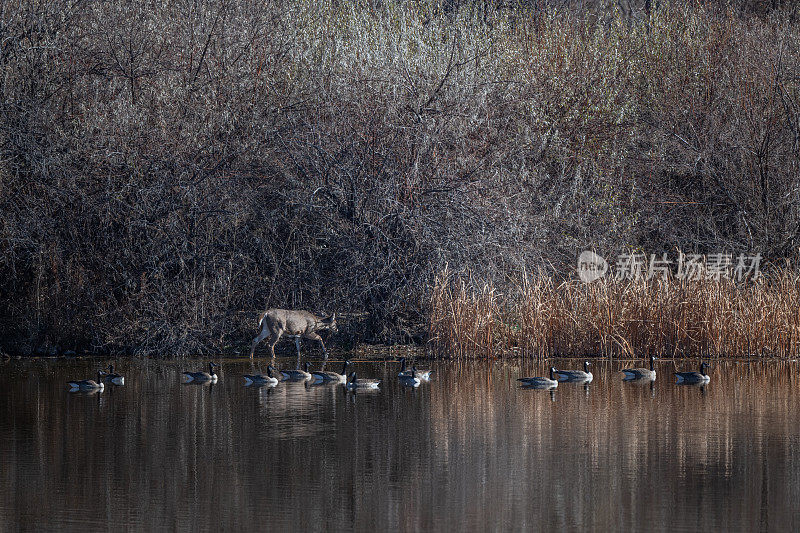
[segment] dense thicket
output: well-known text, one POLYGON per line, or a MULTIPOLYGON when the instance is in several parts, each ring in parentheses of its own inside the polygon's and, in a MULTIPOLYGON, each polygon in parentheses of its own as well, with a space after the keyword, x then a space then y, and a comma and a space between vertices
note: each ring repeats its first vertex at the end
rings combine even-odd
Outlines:
POLYGON ((254 332, 256 313, 267 306, 368 313, 357 329, 342 324, 345 337, 395 341, 417 333, 433 278, 445 265, 499 285, 523 271, 571 272, 579 251, 589 247, 607 255, 623 250, 760 252, 770 259, 797 257, 800 184, 800 28, 794 3, 745 1, 733 2, 566 2, 334 2, 229 0, 152 2, 60 0, 0 0, 0 342, 7 351, 70 349, 140 353, 200 353, 244 347, 254 332))

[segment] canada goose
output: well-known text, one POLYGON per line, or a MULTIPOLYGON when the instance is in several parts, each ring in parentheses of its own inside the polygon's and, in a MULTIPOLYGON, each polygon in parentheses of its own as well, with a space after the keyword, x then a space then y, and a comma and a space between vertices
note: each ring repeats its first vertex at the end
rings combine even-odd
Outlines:
MULTIPOLYGON (((399 361, 401 364, 401 369, 399 373, 398 372, 398 377, 403 376, 411 376, 412 371, 406 369, 406 358, 402 357, 399 361)), ((430 379, 430 374, 434 371, 430 370, 426 370, 416 369, 416 376, 422 380, 429 381, 430 379)))
POLYGON ((677 383, 692 384, 704 384, 710 382, 710 377, 706 373, 706 369, 709 365, 704 361, 700 366, 700 372, 676 372, 675 374, 677 378, 677 383))
POLYGON ((306 380, 311 379, 312 375, 309 371, 309 363, 306 361, 303 366, 304 366, 304 370, 281 370, 280 373, 283 380, 290 381, 302 381, 306 380))
POLYGON ((363 390, 378 389, 380 384, 381 380, 368 379, 370 380, 357 379, 357 375, 355 371, 352 371, 349 377, 350 379, 345 385, 346 389, 351 391, 358 390, 363 390))
POLYGON ((186 371, 181 373, 187 378, 186 381, 187 382, 207 383, 205 382, 216 383, 218 380, 218 376, 214 373, 213 368, 220 366, 217 364, 209 361, 208 366, 208 372, 204 372, 200 371, 196 372, 190 372, 186 371))
POLYGON ((277 385, 279 380, 272 375, 273 368, 271 364, 267 368, 267 375, 259 374, 248 375, 244 375, 245 383, 246 386, 253 385, 262 386, 266 385, 269 386, 273 386, 277 385))
POLYGON ((542 377, 533 377, 519 378, 518 381, 522 382, 524 386, 532 388, 545 389, 555 388, 559 385, 556 376, 557 371, 554 366, 550 368, 550 378, 542 377))
POLYGON ((418 387, 420 384, 420 379, 417 375, 416 371, 416 367, 412 367, 410 375, 399 374, 398 378, 401 385, 409 387, 418 387))
POLYGON ((89 379, 72 381, 68 382, 70 388, 70 392, 83 391, 101 391, 105 388, 102 380, 103 376, 103 372, 98 370, 97 375, 97 381, 89 379))
POLYGON ((657 357, 650 355, 650 369, 642 368, 630 368, 621 370, 624 374, 624 380, 649 380, 651 381, 656 379, 656 372, 654 368, 654 362, 657 357))
POLYGON ((311 373, 314 384, 325 383, 346 383, 347 379, 346 371, 348 366, 349 366, 351 361, 347 360, 344 362, 341 374, 330 371, 319 371, 311 373))
POLYGON ((593 381, 593 375, 589 370, 590 362, 584 361, 584 371, 577 370, 557 371, 558 381, 581 382, 587 383, 593 381))
POLYGON ((110 382, 116 385, 124 385, 124 378, 122 375, 114 373, 114 365, 109 363, 109 369, 107 373, 103 376, 105 381, 110 382))

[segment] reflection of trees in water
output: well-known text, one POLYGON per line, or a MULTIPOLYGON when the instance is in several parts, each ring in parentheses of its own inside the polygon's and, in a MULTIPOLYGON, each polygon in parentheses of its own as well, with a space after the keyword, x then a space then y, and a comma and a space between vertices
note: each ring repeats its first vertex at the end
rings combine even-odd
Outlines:
MULTIPOLYGON (((309 387, 297 382, 259 390, 242 387, 234 368, 227 365, 216 387, 180 387, 177 367, 132 362, 125 388, 90 397, 68 395, 61 383, 81 371, 37 363, 9 365, 0 374, 5 401, 0 402, 0 418, 4 463, 0 478, 5 519, 27 527, 55 524, 55 518, 95 515, 146 529, 183 524, 199 526, 223 521, 235 528, 263 522, 265 518, 302 527, 360 527, 416 529, 451 526, 482 529, 499 524, 533 524, 536 519, 555 527, 632 529, 645 524, 679 523, 691 527, 755 528, 762 518, 760 505, 774 527, 785 526, 800 490, 792 448, 800 416, 792 376, 798 365, 716 363, 704 395, 695 387, 675 387, 668 378, 671 363, 661 362, 659 380, 644 387, 622 382, 615 365, 600 363, 588 397, 582 384, 560 384, 552 403, 549 391, 521 391, 513 380, 522 373, 539 371, 532 362, 510 362, 440 365, 435 380, 413 391, 402 389, 390 378, 380 394, 347 396, 339 386, 309 387)), ((375 365, 374 377, 393 376, 394 367, 375 365)))

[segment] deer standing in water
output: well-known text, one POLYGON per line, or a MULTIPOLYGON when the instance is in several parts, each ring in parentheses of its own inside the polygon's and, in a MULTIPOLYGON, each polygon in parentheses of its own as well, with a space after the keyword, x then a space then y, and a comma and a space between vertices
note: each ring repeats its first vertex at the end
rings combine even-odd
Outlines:
POLYGON ((259 321, 260 331, 253 341, 250 352, 250 358, 253 358, 256 345, 263 340, 270 337, 268 342, 272 358, 275 357, 274 347, 283 335, 294 338, 297 351, 299 366, 300 354, 300 339, 304 338, 318 341, 322 348, 325 360, 329 357, 322 339, 317 332, 324 330, 329 330, 335 333, 338 332, 336 322, 335 313, 328 318, 320 318, 309 312, 300 310, 269 309, 263 313, 259 321))

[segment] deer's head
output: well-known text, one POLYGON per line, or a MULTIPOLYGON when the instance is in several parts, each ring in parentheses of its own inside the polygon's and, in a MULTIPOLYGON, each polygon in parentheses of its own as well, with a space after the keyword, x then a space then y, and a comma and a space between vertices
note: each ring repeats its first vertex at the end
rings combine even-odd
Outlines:
POLYGON ((335 313, 328 317, 322 320, 325 328, 333 332, 333 333, 337 333, 338 331, 336 320, 336 316, 335 313))

